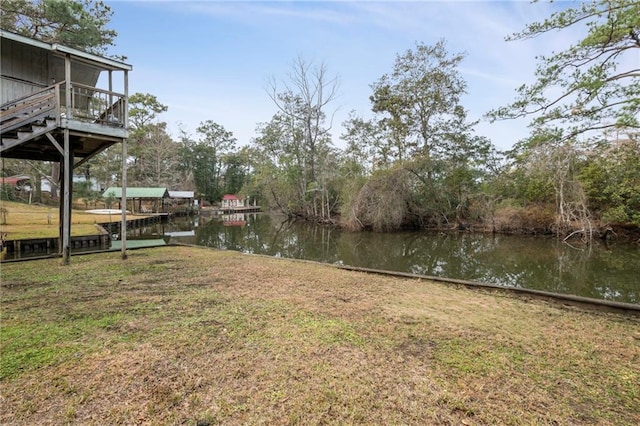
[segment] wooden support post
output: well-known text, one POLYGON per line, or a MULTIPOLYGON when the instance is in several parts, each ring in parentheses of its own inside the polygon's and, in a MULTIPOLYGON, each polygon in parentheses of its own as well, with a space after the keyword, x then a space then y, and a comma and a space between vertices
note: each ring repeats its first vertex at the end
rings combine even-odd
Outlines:
POLYGON ((65 57, 65 93, 66 119, 68 120, 72 118, 72 99, 71 76, 71 57, 69 53, 65 57))
POLYGON ((109 95, 107 108, 110 109, 113 105, 113 93, 112 95, 113 89, 113 71, 109 69, 108 74, 108 85, 109 95))
POLYGON ((60 174, 58 183, 59 189, 59 216, 58 214, 59 222, 58 253, 61 257, 63 255, 63 251, 64 221, 64 204, 65 182, 64 178, 65 174, 66 160, 65 162, 64 148, 60 157, 60 174))
POLYGON ((72 191, 73 156, 73 152, 70 146, 69 130, 64 128, 64 174, 63 172, 64 190, 61 202, 63 206, 63 216, 61 217, 62 227, 62 254, 63 264, 68 265, 70 262, 71 223, 72 191))
POLYGON ((71 70, 71 58, 70 54, 66 54, 65 59, 65 86, 66 120, 64 131, 64 137, 63 152, 61 164, 63 171, 61 180, 63 185, 63 191, 60 198, 60 209, 61 237, 60 252, 62 256, 62 263, 67 266, 70 262, 70 240, 71 228, 72 182, 73 154, 71 149, 68 122, 72 115, 71 70))
POLYGON ((122 168, 121 203, 122 207, 121 210, 122 214, 121 223, 120 235, 121 241, 121 256, 122 260, 127 260, 126 245, 126 235, 127 231, 126 220, 126 215, 127 205, 126 198, 127 176, 127 143, 127 139, 122 139, 122 168))
MULTIPOLYGON (((121 237, 121 256, 122 260, 127 260, 126 245, 126 235, 127 231, 126 220, 126 205, 127 207, 126 198, 127 174, 127 140, 126 138, 122 140, 122 191, 121 196, 122 198, 121 203, 124 207, 122 209, 122 220, 120 233, 121 237)), ((128 81, 128 73, 125 69, 124 74, 124 97, 125 101, 124 112, 124 123, 125 129, 128 129, 128 92, 129 88, 128 81)))

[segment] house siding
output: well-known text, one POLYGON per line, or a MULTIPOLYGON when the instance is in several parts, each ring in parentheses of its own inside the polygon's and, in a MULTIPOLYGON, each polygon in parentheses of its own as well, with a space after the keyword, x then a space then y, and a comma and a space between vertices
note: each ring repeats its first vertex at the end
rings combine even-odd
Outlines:
MULTIPOLYGON (((65 81, 65 71, 64 58, 53 54, 46 50, 33 46, 28 45, 6 38, 2 38, 0 62, 0 74, 2 78, 0 96, 0 105, 36 92, 56 82, 65 81)), ((72 68, 71 81, 95 87, 101 71, 87 65, 75 62, 72 68)), ((61 100, 64 105, 64 97, 61 100)))
POLYGON ((27 95, 42 89, 50 84, 49 76, 50 70, 48 61, 49 57, 48 53, 42 49, 30 48, 22 44, 8 39, 2 38, 2 43, 0 47, 1 56, 0 67, 2 78, 0 105, 27 95))

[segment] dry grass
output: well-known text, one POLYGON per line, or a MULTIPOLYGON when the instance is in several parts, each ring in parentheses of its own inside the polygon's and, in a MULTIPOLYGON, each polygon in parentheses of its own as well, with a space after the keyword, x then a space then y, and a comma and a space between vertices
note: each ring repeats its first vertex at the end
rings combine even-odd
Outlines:
MULTIPOLYGON (((16 202, 2 201, 2 206, 7 210, 6 223, 0 224, 0 232, 2 232, 6 240, 13 240, 35 238, 50 238, 59 236, 59 211, 57 207, 30 205, 16 202)), ((72 225, 71 230, 73 236, 88 235, 97 235, 101 232, 100 228, 96 226, 96 223, 110 221, 109 216, 90 214, 80 210, 73 210, 72 215, 72 225)), ((116 221, 120 219, 119 215, 111 217, 111 220, 116 221)))
POLYGON ((494 224, 496 232, 509 233, 515 232, 518 233, 529 233, 533 234, 540 233, 550 233, 556 221, 556 216, 554 210, 554 206, 529 206, 526 208, 506 205, 498 208, 494 217, 494 224))
POLYGON ((133 251, 125 262, 115 253, 74 257, 70 266, 62 266, 57 259, 2 265, 1 392, 1 424, 352 424, 548 425, 553 424, 640 424, 640 319, 584 311, 553 304, 427 282, 363 274, 305 262, 243 255, 200 248, 177 247, 133 251))

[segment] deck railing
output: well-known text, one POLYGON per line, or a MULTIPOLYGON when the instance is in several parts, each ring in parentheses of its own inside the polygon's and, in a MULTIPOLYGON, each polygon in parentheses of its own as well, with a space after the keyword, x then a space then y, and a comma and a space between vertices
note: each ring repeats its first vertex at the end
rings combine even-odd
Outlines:
POLYGON ((66 82, 60 82, 20 98, 6 103, 0 106, 0 120, 3 133, 20 127, 32 121, 47 118, 55 119, 60 126, 60 118, 101 124, 116 127, 125 127, 126 108, 125 95, 120 93, 101 89, 78 83, 70 83, 70 104, 68 109, 66 103, 66 93, 67 87, 66 82))
POLYGON ((101 89, 78 83, 71 83, 71 101, 70 108, 66 108, 66 84, 63 82, 56 84, 60 87, 59 91, 61 103, 61 112, 66 115, 68 110, 69 119, 97 123, 117 127, 125 127, 125 111, 126 103, 124 94, 101 89))

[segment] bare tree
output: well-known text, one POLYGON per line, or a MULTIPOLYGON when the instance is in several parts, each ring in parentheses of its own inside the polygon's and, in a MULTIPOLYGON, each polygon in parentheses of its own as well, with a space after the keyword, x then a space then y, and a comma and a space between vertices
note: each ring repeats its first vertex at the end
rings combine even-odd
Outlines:
POLYGON ((301 213, 308 218, 315 217, 330 218, 330 209, 326 208, 328 196, 326 181, 326 173, 319 169, 324 164, 330 164, 322 158, 330 152, 331 143, 330 132, 335 111, 331 113, 327 120, 327 107, 338 95, 339 81, 337 76, 329 77, 327 66, 322 62, 318 67, 299 56, 293 63, 286 79, 279 82, 272 77, 269 83, 267 92, 279 111, 280 123, 286 125, 287 129, 285 133, 291 136, 290 141, 281 141, 285 144, 295 142, 291 148, 296 151, 297 164, 301 171, 299 178, 300 197, 305 211, 301 213))
POLYGON ((328 124, 325 123, 326 119, 325 108, 338 96, 339 81, 337 76, 329 77, 326 64, 322 63, 316 67, 301 57, 297 57, 293 63, 290 71, 287 75, 288 80, 282 81, 283 91, 279 92, 276 80, 272 77, 268 93, 270 97, 281 112, 295 120, 302 126, 304 147, 307 155, 307 163, 310 181, 315 183, 316 177, 316 166, 318 151, 318 143, 332 128, 333 112, 328 124))

